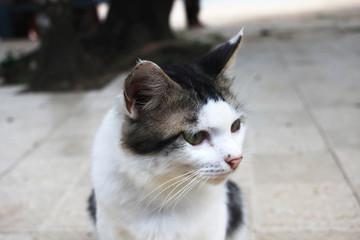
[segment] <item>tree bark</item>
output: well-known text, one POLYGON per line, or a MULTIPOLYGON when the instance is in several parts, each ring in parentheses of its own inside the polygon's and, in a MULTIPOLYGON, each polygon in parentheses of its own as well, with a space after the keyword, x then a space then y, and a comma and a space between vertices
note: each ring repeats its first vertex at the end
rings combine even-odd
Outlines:
POLYGON ((132 0, 128 1, 120 0, 111 0, 109 13, 105 22, 100 25, 95 35, 87 41, 80 40, 74 28, 73 15, 73 10, 70 5, 70 0, 46 0, 39 15, 42 26, 40 30, 41 42, 38 52, 34 53, 35 59, 29 61, 31 70, 29 84, 29 89, 33 91, 55 91, 99 88, 108 82, 110 78, 120 71, 125 69, 135 62, 138 57, 148 57, 160 63, 170 63, 180 59, 184 60, 198 52, 204 52, 209 46, 190 46, 185 43, 175 41, 169 23, 169 17, 173 0, 132 0))
POLYGON ((146 0, 133 0, 129 1, 117 0, 112 0, 110 3, 110 9, 105 23, 100 26, 95 38, 95 44, 92 44, 92 48, 97 49, 101 53, 120 53, 125 54, 133 51, 140 47, 153 42, 172 39, 174 38, 169 24, 169 17, 173 1, 171 0, 154 0, 150 1, 146 0))
POLYGON ((73 25, 73 21, 72 10, 68 1, 64 0, 60 0, 56 2, 49 1, 43 6, 40 15, 40 19, 42 23, 41 40, 41 45, 35 65, 36 69, 34 74, 30 81, 29 85, 30 89, 35 91, 42 90, 64 90, 80 88, 88 88, 89 82, 85 82, 80 78, 84 78, 84 74, 90 76, 92 73, 93 60, 85 53, 76 36, 73 25))

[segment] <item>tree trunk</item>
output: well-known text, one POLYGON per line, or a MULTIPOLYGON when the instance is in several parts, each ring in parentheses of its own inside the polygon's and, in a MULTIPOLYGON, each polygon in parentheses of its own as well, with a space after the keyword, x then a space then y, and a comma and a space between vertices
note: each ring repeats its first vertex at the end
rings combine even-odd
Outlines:
POLYGON ((120 0, 111 0, 108 17, 105 22, 100 25, 95 35, 90 39, 81 41, 75 31, 73 19, 73 10, 70 5, 70 0, 46 0, 38 16, 41 24, 40 29, 41 43, 40 48, 34 55, 36 60, 30 60, 28 66, 31 70, 29 84, 30 91, 54 91, 98 88, 104 85, 115 74, 133 64, 137 58, 150 56, 160 63, 169 63, 176 59, 184 59, 198 52, 203 52, 209 46, 192 46, 175 41, 169 25, 169 17, 173 0, 132 0, 128 1, 120 0))
POLYGON ((30 89, 35 91, 42 90, 55 90, 84 89, 97 87, 105 81, 105 79, 99 79, 99 73, 105 63, 106 67, 119 57, 126 55, 149 43, 162 40, 172 39, 173 36, 169 26, 169 16, 172 5, 172 0, 156 0, 152 1, 142 0, 133 0, 129 1, 115 0, 111 1, 108 17, 105 23, 100 26, 94 41, 87 45, 87 52, 77 37, 74 29, 73 16, 73 12, 68 0, 63 0, 53 1, 47 0, 40 14, 40 19, 44 29, 41 33, 41 46, 39 50, 37 61, 32 65, 36 67, 33 77, 30 80, 29 85, 30 89), (89 52, 95 54, 91 58, 89 52), (98 83, 91 81, 95 79, 98 83))
POLYGON ((140 47, 153 42, 172 39, 174 38, 169 26, 169 17, 173 1, 171 0, 154 0, 150 1, 146 0, 133 0, 129 1, 117 0, 112 0, 110 3, 110 8, 107 19, 103 25, 101 25, 95 39, 95 47, 92 43, 92 47, 97 50, 101 54, 117 53, 126 54, 130 52, 135 51, 140 47))
POLYGON ((84 75, 91 75, 93 62, 84 52, 80 43, 76 36, 73 25, 72 10, 68 1, 64 0, 60 0, 56 2, 48 1, 44 5, 40 14, 40 22, 42 23, 41 40, 41 45, 35 65, 36 69, 34 74, 30 81, 29 85, 30 89, 35 91, 42 90, 64 90, 80 88, 87 88, 88 83, 83 81, 84 75))

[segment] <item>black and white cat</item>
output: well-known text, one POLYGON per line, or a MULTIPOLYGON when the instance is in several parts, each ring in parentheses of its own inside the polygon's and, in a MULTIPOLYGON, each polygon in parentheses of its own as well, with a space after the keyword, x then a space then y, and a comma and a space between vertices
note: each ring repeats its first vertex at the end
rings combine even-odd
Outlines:
POLYGON ((234 182, 227 180, 229 176, 239 165, 243 157, 243 144, 246 126, 243 105, 231 91, 232 77, 228 77, 228 67, 240 44, 242 36, 242 30, 238 35, 211 52, 189 64, 180 64, 161 68, 151 61, 140 61, 126 79, 123 92, 115 106, 107 113, 97 134, 93 149, 92 176, 94 191, 89 200, 89 209, 95 223, 98 236, 100 240, 151 240, 202 240, 244 239, 246 221, 243 198, 239 189, 234 182))

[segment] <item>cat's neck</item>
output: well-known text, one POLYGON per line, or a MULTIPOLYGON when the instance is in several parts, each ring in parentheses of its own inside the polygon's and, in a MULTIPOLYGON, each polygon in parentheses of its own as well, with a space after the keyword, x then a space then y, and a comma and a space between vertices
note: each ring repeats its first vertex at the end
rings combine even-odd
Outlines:
POLYGON ((210 205, 224 201, 225 189, 223 184, 216 185, 212 185, 208 183, 196 183, 194 179, 187 181, 182 181, 178 182, 174 181, 164 181, 159 185, 157 181, 152 182, 147 180, 147 186, 144 185, 143 188, 136 187, 133 192, 133 201, 131 203, 133 208, 137 209, 141 209, 142 212, 145 212, 149 215, 155 215, 168 212, 171 213, 187 210, 191 213, 201 206, 206 207, 210 205), (210 198, 213 201, 209 201, 210 198))

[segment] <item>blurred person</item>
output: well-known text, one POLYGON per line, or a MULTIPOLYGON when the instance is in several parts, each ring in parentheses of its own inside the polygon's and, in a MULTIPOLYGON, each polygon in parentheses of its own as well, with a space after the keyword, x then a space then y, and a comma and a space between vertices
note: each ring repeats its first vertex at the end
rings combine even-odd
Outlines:
POLYGON ((199 20, 198 16, 200 11, 200 0, 185 0, 185 6, 187 22, 187 25, 189 29, 199 28, 203 26, 202 25, 199 20))

